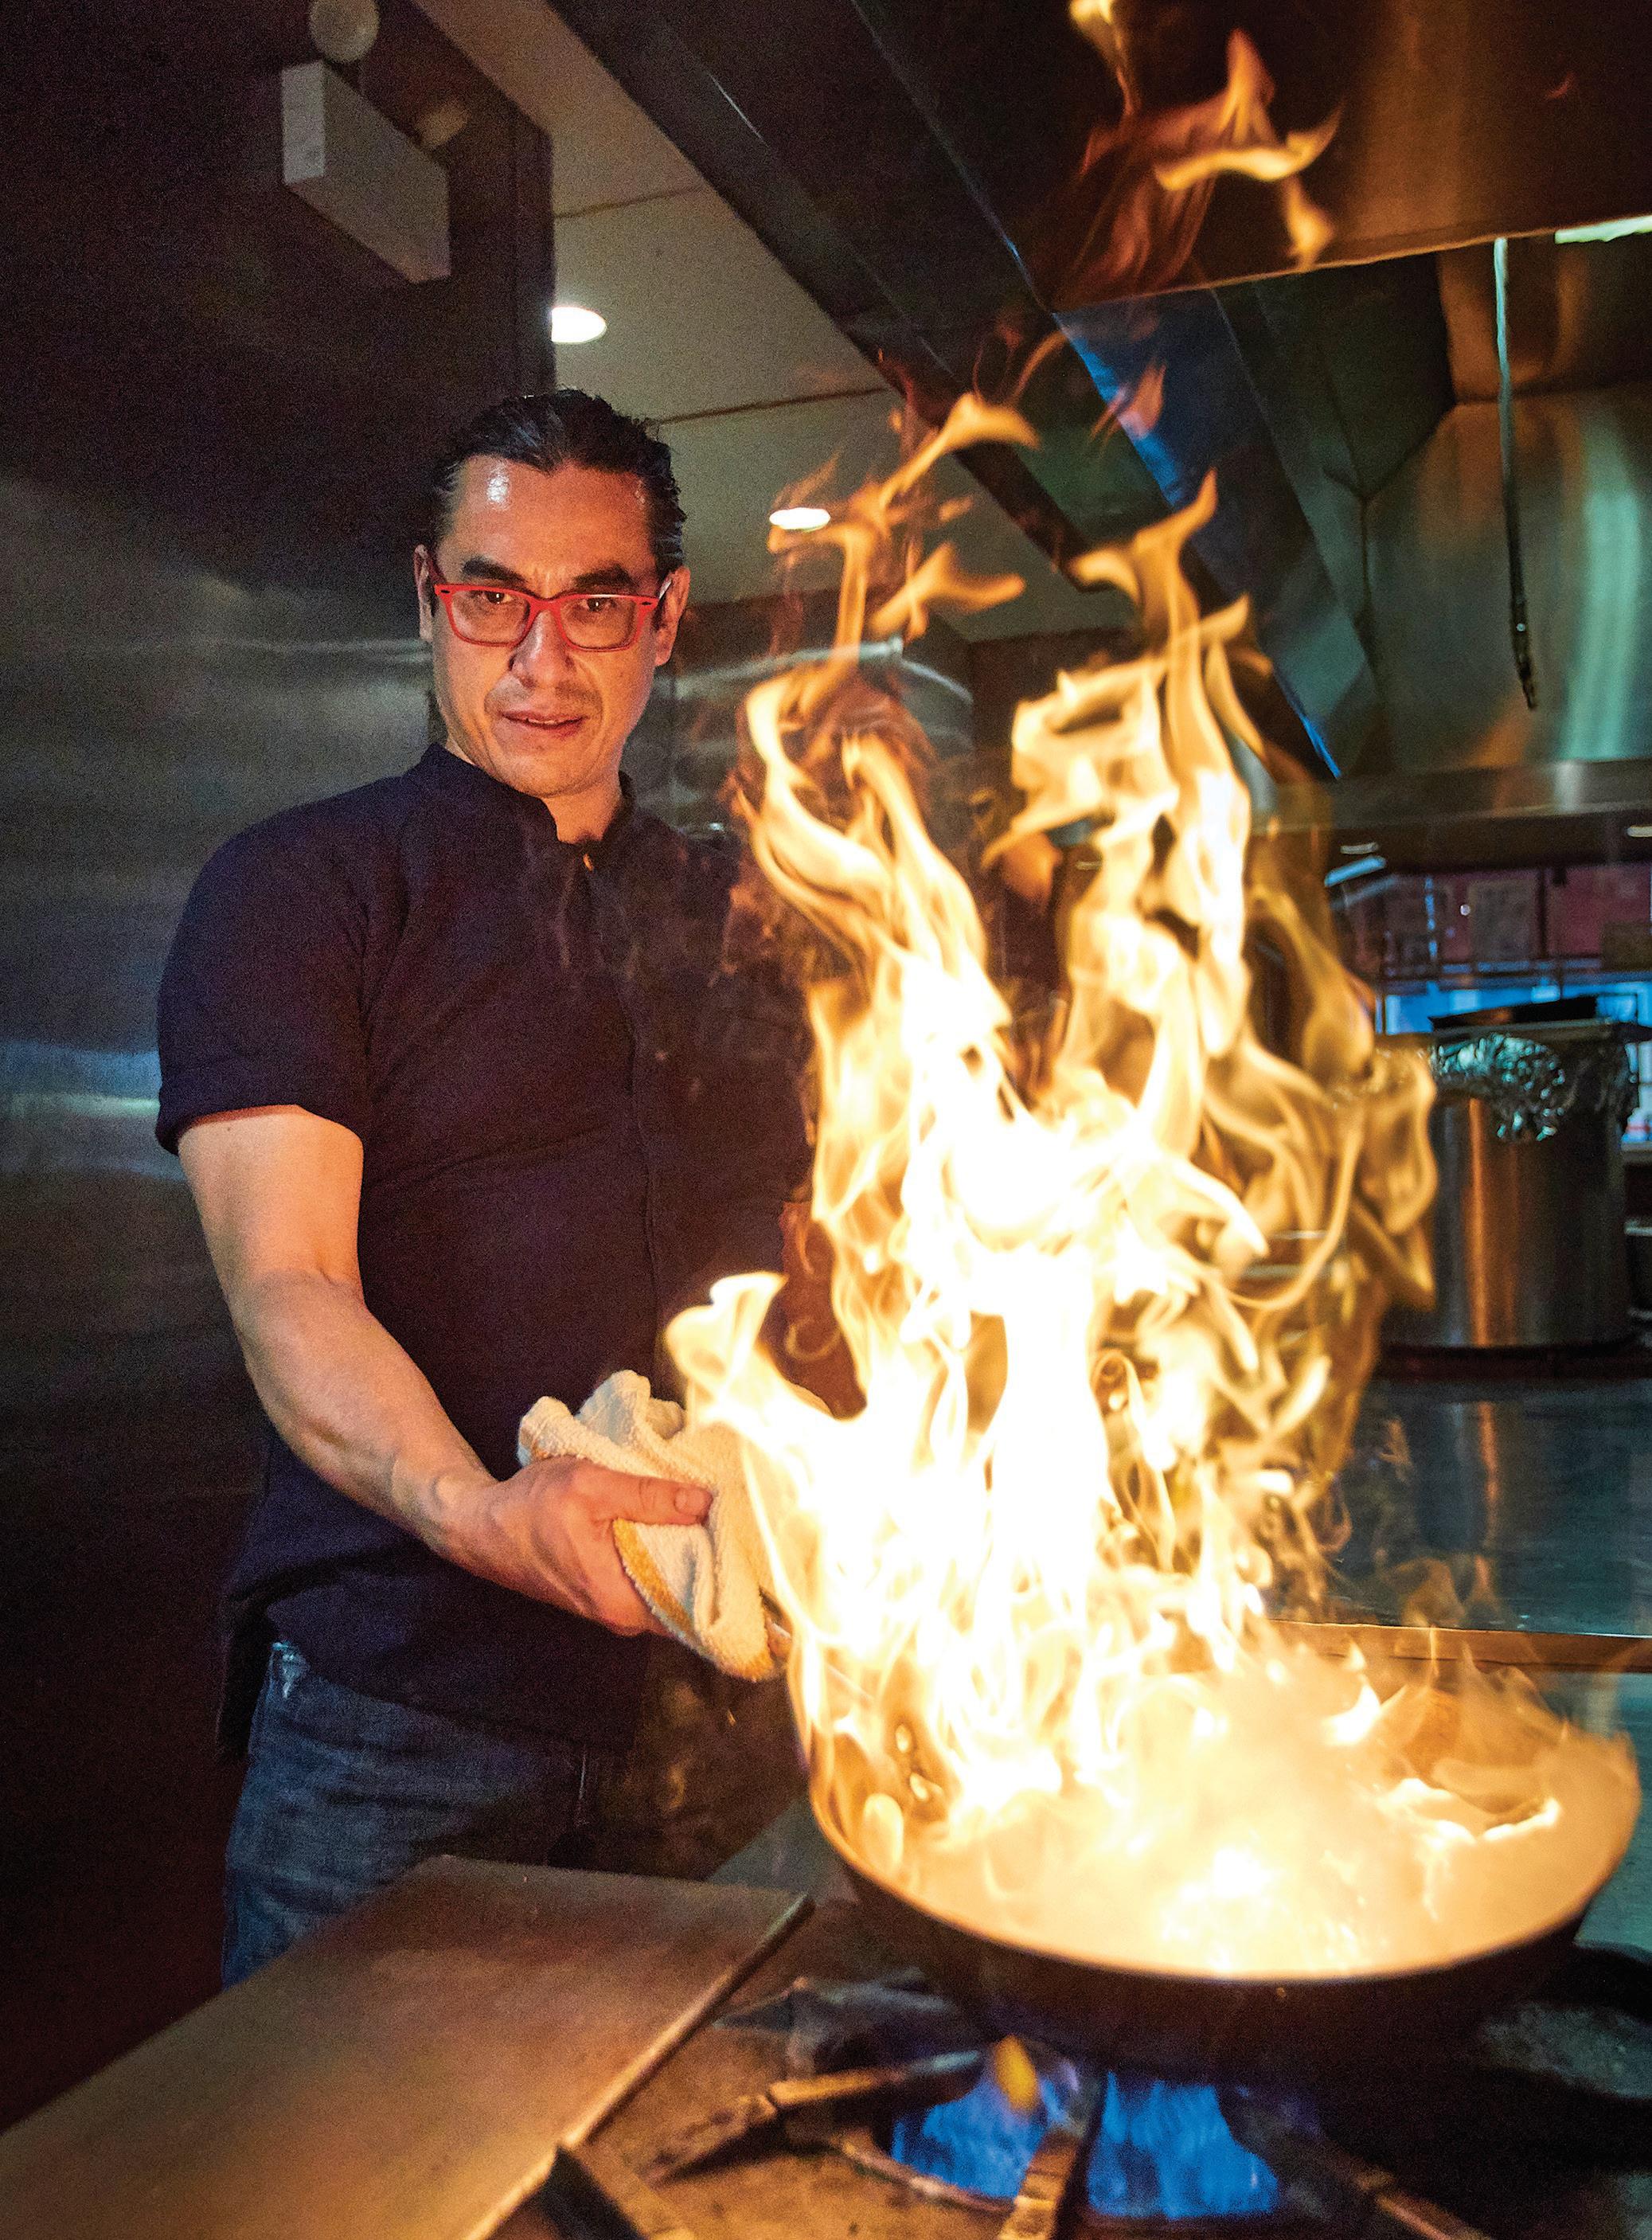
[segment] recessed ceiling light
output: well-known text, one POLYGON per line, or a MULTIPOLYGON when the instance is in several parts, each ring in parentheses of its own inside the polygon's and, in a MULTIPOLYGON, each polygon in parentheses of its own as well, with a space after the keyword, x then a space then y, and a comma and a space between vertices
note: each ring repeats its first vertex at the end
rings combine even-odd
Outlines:
POLYGON ((1640 839, 1652 839, 1652 823, 1634 823, 1626 827, 1626 837, 1640 839))
POLYGON ((593 342, 606 332, 607 321, 597 312, 576 304, 559 303, 552 308, 550 317, 551 340, 554 343, 572 345, 593 342))
POLYGON ((831 517, 827 510, 817 506, 800 505, 777 509, 768 517, 771 524, 783 530, 807 532, 823 528, 829 523, 831 517))

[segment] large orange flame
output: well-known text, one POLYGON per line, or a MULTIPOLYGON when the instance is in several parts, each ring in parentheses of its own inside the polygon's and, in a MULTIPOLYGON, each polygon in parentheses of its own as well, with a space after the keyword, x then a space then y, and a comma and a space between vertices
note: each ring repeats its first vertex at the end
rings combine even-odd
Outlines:
POLYGON ((1229 172, 1276 186, 1292 260, 1300 269, 1316 263, 1332 238, 1329 222, 1307 190, 1301 176, 1329 147, 1341 119, 1335 111, 1313 129, 1279 134, 1269 112, 1276 90, 1256 48, 1242 31, 1234 30, 1228 42, 1226 81, 1219 91, 1202 100, 1160 109, 1143 105, 1131 70, 1129 51, 1108 0, 1072 0, 1071 20, 1116 76, 1123 102, 1120 119, 1092 130, 1079 172, 1052 217, 1060 266, 1049 277, 1056 302, 1068 307, 1150 292, 1174 285, 1188 270, 1218 177, 1229 172))
POLYGON ((1268 1614, 1282 1587, 1310 1603, 1321 1583, 1332 1493, 1389 1297, 1427 1296, 1428 1081, 1416 1056, 1381 1047, 1316 906, 1295 893, 1251 817, 1228 740, 1259 747, 1229 668, 1244 607, 1201 616, 1179 560, 1215 496, 1082 566, 1129 595, 1141 620, 1136 657, 1068 673, 1015 719, 1012 776, 1024 803, 1000 845, 1049 851, 1063 965, 1058 1003, 1039 1035, 1019 1029, 995 979, 971 889, 924 829, 911 723, 856 673, 862 629, 913 628, 936 602, 976 603, 1006 588, 964 581, 944 548, 921 560, 912 544, 923 469, 966 440, 1033 440, 1014 415, 966 402, 918 457, 834 519, 844 566, 836 651, 768 680, 749 696, 749 837, 760 872, 829 963, 809 991, 819 1077, 812 1212, 833 1249, 831 1300, 864 1404, 838 1417, 788 1380, 763 1338, 776 1278, 732 1278, 670 1332, 693 1409, 740 1433, 793 1640, 789 1677, 822 1823, 865 1865, 936 1911, 1010 1940, 1134 1965, 1275 1977, 1411 1966, 1522 1935, 1561 1918, 1610 1866, 1635 1809, 1632 1758, 1555 1720, 1532 1696, 1463 1674, 1401 1684, 1282 1636, 1268 1614), (1264 1038, 1257 977, 1263 958, 1276 998, 1264 1038))

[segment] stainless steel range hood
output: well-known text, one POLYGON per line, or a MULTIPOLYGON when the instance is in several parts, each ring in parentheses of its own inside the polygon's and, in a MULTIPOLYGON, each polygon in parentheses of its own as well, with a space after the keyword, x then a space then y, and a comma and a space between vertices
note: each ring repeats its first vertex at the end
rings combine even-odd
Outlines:
MULTIPOLYGON (((1652 139, 1644 126, 1652 97, 1652 53, 1643 0, 1605 0, 1584 8, 1535 0, 1349 0, 1309 10, 1279 0, 1233 0, 1233 4, 1167 6, 1162 0, 1113 0, 1106 38, 1144 107, 1162 109, 1201 97, 1222 82, 1230 34, 1243 31, 1275 85, 1270 115, 1282 131, 1336 119, 1335 134, 1306 179, 1331 229, 1323 259, 1356 263, 1615 220, 1652 210, 1652 139)), ((1274 190, 1233 179, 1213 199, 1184 278, 1208 285, 1290 270, 1291 252, 1274 190)))
POLYGON ((967 383, 1006 327, 1028 348, 1056 338, 1028 403, 1046 441, 1036 457, 981 461, 983 481, 1057 555, 1129 530, 1189 497, 1214 466, 1222 504, 1197 550, 1216 590, 1252 597, 1261 640, 1326 772, 1330 817, 1360 838, 1375 828, 1458 863, 1635 851, 1652 715, 1652 344, 1636 314, 1652 277, 1641 240, 1555 250, 1553 231, 1652 211, 1652 53, 1642 0, 1564 9, 1547 0, 1346 0, 1309 11, 1291 0, 1116 0, 1109 14, 1140 100, 1156 106, 1202 99, 1221 85, 1229 34, 1243 30, 1277 86, 1271 114, 1282 131, 1340 118, 1305 182, 1333 228, 1319 268, 1293 276, 1274 190, 1224 177, 1172 290, 1122 301, 1071 291, 1062 254, 1075 174, 1092 129, 1119 117, 1118 78, 1070 26, 1063 0, 648 0, 619 17, 599 0, 563 0, 562 11, 631 92, 866 351, 931 403, 967 383), (1527 711, 1509 656, 1495 414, 1488 380, 1489 237, 1511 235, 1515 420, 1539 700, 1527 711), (1101 449, 1085 443, 1096 391, 1119 398, 1156 357, 1169 369, 1156 425, 1101 449))
MULTIPOLYGON (((1333 826, 1336 845, 1379 849, 1396 868, 1574 861, 1652 854, 1652 239, 1565 239, 1573 230, 1652 209, 1652 139, 1639 123, 1652 58, 1638 10, 1557 10, 1500 0, 1377 0, 1321 39, 1317 83, 1340 97, 1339 130, 1307 182, 1334 227, 1322 268, 1282 277, 1276 223, 1254 223, 1268 190, 1216 197, 1181 282, 1222 280, 1181 312, 1178 297, 1071 304, 1059 314, 1104 387, 1123 337, 1136 364, 1188 320, 1225 330, 1243 381, 1178 385, 1173 353, 1160 444, 1184 483, 1206 464, 1236 483, 1219 430, 1245 384, 1335 591, 1299 634, 1294 697, 1310 701, 1343 617, 1363 650, 1377 715, 1341 759, 1342 785, 1284 797, 1288 818, 1333 826), (1536 704, 1529 708, 1511 651, 1509 518, 1500 438, 1492 248, 1497 235, 1508 239, 1505 345, 1510 362, 1512 475, 1535 664, 1536 704)), ((1280 47, 1282 123, 1302 123, 1311 66, 1280 47)), ((1147 53, 1163 12, 1121 3, 1118 39, 1147 53)), ((1258 521, 1254 463, 1236 493, 1235 517, 1258 521)), ((1260 554, 1252 581, 1275 599, 1281 554, 1260 554)), ((1250 25, 1263 52, 1282 26, 1261 10, 1250 25)))
POLYGON ((1447 347, 1450 399, 1423 441, 1360 497, 1357 550, 1364 574, 1360 624, 1387 722, 1380 742, 1330 801, 1341 843, 1377 842, 1390 864, 1435 868, 1609 859, 1652 854, 1652 328, 1640 308, 1652 299, 1652 241, 1635 237, 1570 247, 1536 238, 1511 243, 1509 320, 1520 527, 1535 668, 1536 706, 1527 707, 1511 656, 1489 250, 1452 250, 1436 260, 1447 347))
MULTIPOLYGON (((798 138, 831 131, 857 112, 831 108, 836 88, 871 121, 880 96, 869 65, 896 86, 1056 308, 1102 300, 1062 287, 1079 255, 1083 216, 1113 207, 1137 136, 1118 131, 1128 83, 1137 117, 1182 110, 1222 92, 1236 32, 1243 35, 1274 90, 1268 111, 1280 133, 1336 124, 1304 182, 1330 224, 1322 262, 1356 263, 1652 212, 1652 51, 1644 0, 1564 6, 1553 0, 1089 0, 1081 37, 1064 0, 777 0, 748 30, 764 56, 747 63, 722 45, 713 63, 730 99, 741 100, 762 74, 785 103, 798 138)), ((1276 187, 1225 175, 1211 199, 1179 283, 1205 286, 1289 271, 1294 262, 1276 187)), ((710 59, 734 0, 654 0, 682 43, 710 59)), ((835 212, 864 179, 917 170, 914 150, 865 150, 846 167, 840 142, 835 212)), ((576 14, 595 14, 601 0, 576 0, 576 14)))

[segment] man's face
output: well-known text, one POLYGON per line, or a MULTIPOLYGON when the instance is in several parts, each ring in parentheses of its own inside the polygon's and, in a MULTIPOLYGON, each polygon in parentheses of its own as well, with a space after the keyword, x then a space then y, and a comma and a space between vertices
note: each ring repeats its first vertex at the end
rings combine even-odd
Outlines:
MULTIPOLYGON (((644 710, 656 668, 669 659, 688 592, 687 570, 675 571, 662 604, 644 617, 634 643, 621 650, 583 651, 564 645, 551 611, 538 612, 526 637, 516 648, 470 643, 457 636, 430 590, 430 563, 422 553, 416 561, 423 637, 432 647, 435 690, 450 749, 505 784, 544 800, 561 822, 584 822, 583 808, 596 803, 611 810, 622 750, 644 710)), ((649 544, 643 487, 633 475, 568 464, 550 472, 488 456, 464 462, 449 521, 432 557, 441 580, 495 583, 546 596, 573 590, 654 593, 659 585, 649 544)))

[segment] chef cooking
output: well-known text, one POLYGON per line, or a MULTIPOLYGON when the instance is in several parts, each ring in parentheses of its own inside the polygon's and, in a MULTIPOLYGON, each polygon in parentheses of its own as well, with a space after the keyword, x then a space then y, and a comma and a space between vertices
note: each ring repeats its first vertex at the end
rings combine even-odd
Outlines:
POLYGON ((596 396, 565 389, 500 403, 456 433, 435 467, 429 531, 414 557, 422 637, 430 644, 439 737, 406 773, 285 812, 230 840, 205 867, 183 912, 160 991, 161 1141, 181 1157, 270 1434, 262 1492, 231 1580, 223 1740, 250 1760, 229 1851, 224 1980, 236 1982, 318 1923, 436 1851, 543 1864, 589 1823, 602 1779, 632 1739, 655 1615, 622 1564, 613 1528, 697 1525, 710 1506, 706 1486, 613 1467, 576 1448, 518 1464, 518 1423, 541 1400, 563 1419, 617 1373, 643 1392, 666 1323, 721 1274, 781 1265, 783 1210, 807 1178, 796 1016, 782 989, 723 963, 732 863, 635 808, 620 764, 688 602, 683 512, 666 444, 596 396))

